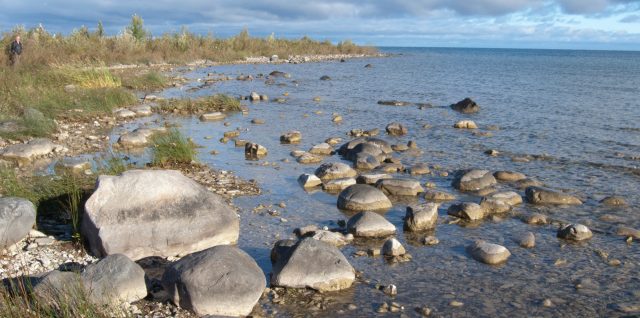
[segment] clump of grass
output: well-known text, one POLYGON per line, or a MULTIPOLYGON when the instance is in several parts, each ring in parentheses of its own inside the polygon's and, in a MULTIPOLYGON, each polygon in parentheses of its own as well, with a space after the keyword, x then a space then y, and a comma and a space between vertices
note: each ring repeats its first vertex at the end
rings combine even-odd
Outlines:
POLYGON ((148 91, 161 89, 167 86, 168 80, 163 74, 153 71, 142 74, 132 74, 124 73, 121 75, 122 81, 122 86, 130 89, 139 90, 143 90, 148 91))
POLYGON ((157 135, 153 139, 153 145, 152 150, 153 154, 153 158, 151 163, 153 166, 164 167, 173 165, 186 164, 196 160, 196 145, 185 137, 176 129, 172 129, 166 134, 157 135))
POLYGON ((106 68, 98 68, 80 69, 68 66, 65 66, 59 69, 64 74, 61 76, 69 79, 76 85, 83 88, 89 88, 93 89, 100 88, 112 88, 121 87, 121 79, 115 76, 106 68))
POLYGON ((163 100, 159 102, 159 108, 164 111, 171 112, 176 110, 181 111, 185 111, 189 113, 198 113, 218 111, 220 112, 237 111, 241 111, 241 105, 239 100, 230 96, 223 94, 217 94, 215 95, 197 99, 173 99, 163 100))
POLYGON ((129 164, 127 164, 123 158, 111 154, 103 159, 99 164, 99 174, 114 175, 118 175, 124 172, 130 168, 129 164))

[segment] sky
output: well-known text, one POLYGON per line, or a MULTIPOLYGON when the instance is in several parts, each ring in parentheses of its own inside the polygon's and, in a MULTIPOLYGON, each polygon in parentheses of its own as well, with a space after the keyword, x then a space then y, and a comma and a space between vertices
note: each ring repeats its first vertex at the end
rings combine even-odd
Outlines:
POLYGON ((192 32, 224 37, 236 34, 246 27, 252 36, 267 36, 273 33, 276 37, 297 38, 307 35, 315 39, 337 41, 348 39, 360 44, 379 46, 454 47, 522 48, 622 50, 640 50, 640 0, 387 0, 327 0, 323 1, 301 0, 183 0, 179 1, 157 0, 10 0, 0 0, 0 30, 6 33, 18 24, 30 28, 41 24, 49 31, 67 33, 84 25, 94 30, 100 20, 109 34, 120 34, 135 13, 144 18, 145 26, 155 35, 178 31, 185 26, 192 32))

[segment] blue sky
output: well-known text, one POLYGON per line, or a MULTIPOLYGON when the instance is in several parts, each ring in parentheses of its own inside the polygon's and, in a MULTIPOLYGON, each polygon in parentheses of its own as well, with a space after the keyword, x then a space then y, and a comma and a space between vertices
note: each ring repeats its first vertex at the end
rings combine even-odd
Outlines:
POLYGON ((321 40, 335 40, 350 39, 357 43, 384 46, 426 46, 591 49, 640 50, 640 0, 389 0, 331 0, 319 1, 265 0, 261 1, 239 0, 183 0, 179 1, 157 0, 152 1, 72 0, 0 0, 0 29, 6 32, 18 24, 29 28, 41 24, 49 31, 67 33, 83 25, 93 28, 100 19, 110 35, 121 32, 134 12, 142 16, 148 29, 155 35, 179 30, 183 25, 193 32, 224 37, 235 34, 245 27, 255 36, 266 36, 273 33, 278 37, 296 38, 305 35, 321 40))

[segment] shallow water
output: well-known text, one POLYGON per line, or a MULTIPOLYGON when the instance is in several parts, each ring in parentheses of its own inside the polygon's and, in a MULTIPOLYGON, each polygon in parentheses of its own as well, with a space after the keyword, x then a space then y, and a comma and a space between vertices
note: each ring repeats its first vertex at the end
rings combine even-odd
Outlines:
MULTIPOLYGON (((380 128, 382 137, 395 144, 415 140, 423 153, 419 155, 395 154, 408 166, 423 161, 450 173, 446 178, 436 174, 418 177, 421 182, 434 182, 438 189, 458 194, 459 199, 478 202, 480 198, 462 194, 451 188, 453 171, 472 167, 523 172, 553 188, 566 189, 584 199, 584 206, 540 208, 524 204, 505 217, 470 225, 440 224, 434 233, 441 243, 430 248, 419 243, 420 236, 401 231, 407 201, 399 202, 384 216, 398 227, 397 237, 414 259, 408 263, 390 264, 380 257, 355 257, 353 252, 381 246, 382 241, 359 240, 341 249, 356 270, 361 271, 363 280, 347 291, 325 295, 333 300, 325 311, 317 311, 307 304, 278 305, 263 301, 263 312, 287 316, 321 315, 367 316, 373 314, 382 302, 396 301, 405 307, 405 314, 415 317, 414 307, 429 306, 436 316, 466 317, 489 316, 619 316, 614 303, 640 303, 640 252, 637 243, 626 244, 623 238, 611 234, 619 224, 640 228, 639 196, 640 116, 636 103, 640 90, 640 53, 567 51, 443 49, 389 49, 396 57, 296 65, 235 65, 211 67, 186 73, 195 82, 184 87, 165 90, 164 97, 194 97, 215 94, 248 95, 253 91, 271 96, 271 102, 248 103, 250 112, 246 117, 239 113, 228 116, 229 128, 221 122, 200 122, 197 118, 167 117, 168 121, 178 124, 181 131, 203 146, 198 157, 215 168, 235 171, 240 177, 257 180, 264 193, 258 197, 239 197, 234 202, 241 210, 241 230, 239 246, 253 256, 268 276, 270 248, 277 239, 292 237, 294 228, 311 224, 334 227, 337 221, 350 217, 336 208, 336 196, 319 191, 307 193, 295 181, 301 173, 312 173, 319 164, 300 165, 288 154, 295 149, 306 150, 332 136, 350 140, 346 133, 352 129, 380 128), (517 214, 538 211, 554 219, 586 224, 598 233, 587 243, 571 244, 555 238, 557 225, 533 226, 521 222, 517 214), (505 245, 513 254, 506 264, 492 267, 475 261, 464 250, 475 238, 505 245), (245 161, 243 149, 218 142, 224 131, 242 129, 240 137, 267 147, 270 155, 259 161, 245 161), (263 77, 249 82, 227 81, 196 89, 210 71, 235 77, 240 74, 268 74, 275 69, 292 74, 291 79, 278 78, 275 85, 266 85, 263 77), (475 136, 469 131, 451 128, 460 119, 473 119, 484 132, 490 124, 498 126, 491 137, 475 136), (447 107, 469 95, 483 108, 478 114, 464 116, 447 107), (384 135, 384 127, 395 120, 409 127, 409 135, 398 138, 384 135), (392 99, 433 104, 434 108, 380 106, 376 101, 392 99), (280 145, 278 136, 289 130, 300 130, 304 137, 300 145, 280 145), (624 197, 629 207, 606 208, 597 202, 605 196, 615 194, 624 197), (514 238, 528 230, 536 234, 536 248, 520 249, 514 238), (398 296, 390 297, 375 289, 375 284, 397 284, 398 296), (260 204, 269 205, 281 215, 272 217, 266 210, 251 211, 260 204), (512 161, 511 156, 543 155, 526 163, 512 161), (605 251, 611 259, 621 259, 621 266, 610 266, 598 252, 605 251), (585 277, 596 283, 578 290, 576 284, 585 277), (344 116, 343 124, 331 123, 332 112, 344 116), (600 221, 601 215, 616 215, 618 223, 600 221), (503 154, 495 158, 484 154, 486 149, 497 149, 503 154), (265 125, 251 125, 253 117, 266 120, 265 125), (287 92, 286 103, 272 102, 287 92), (541 305, 546 298, 555 303, 551 308, 541 305), (464 303, 460 308, 449 305, 454 300, 464 303), (322 75, 331 75, 331 81, 319 81, 322 75), (349 303, 358 305, 355 311, 346 310, 349 303), (215 156, 208 154, 214 149, 221 153, 215 156), (286 209, 276 206, 285 201, 286 209), (362 67, 369 62, 374 68, 362 67)), ((447 202, 440 207, 440 221, 446 220, 447 202)), ((340 161, 338 155, 326 158, 323 162, 340 161)))

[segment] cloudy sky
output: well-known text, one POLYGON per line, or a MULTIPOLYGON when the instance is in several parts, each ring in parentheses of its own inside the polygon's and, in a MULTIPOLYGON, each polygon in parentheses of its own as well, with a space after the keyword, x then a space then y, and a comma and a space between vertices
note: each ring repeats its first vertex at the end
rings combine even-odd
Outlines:
POLYGON ((378 0, 328 0, 322 1, 300 0, 183 0, 179 1, 157 0, 130 0, 126 1, 98 0, 0 0, 0 29, 5 32, 20 24, 28 28, 41 24, 49 31, 67 33, 84 24, 93 30, 98 20, 102 21, 109 34, 117 34, 127 25, 132 14, 136 13, 143 17, 146 26, 155 35, 179 30, 183 26, 194 32, 224 37, 237 33, 246 26, 254 36, 264 36, 274 33, 278 37, 296 38, 305 35, 321 40, 328 39, 334 41, 350 39, 358 43, 382 46, 424 46, 606 49, 640 50, 640 0, 378 0))

